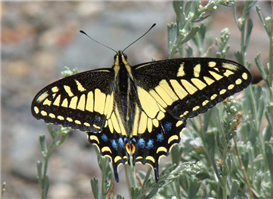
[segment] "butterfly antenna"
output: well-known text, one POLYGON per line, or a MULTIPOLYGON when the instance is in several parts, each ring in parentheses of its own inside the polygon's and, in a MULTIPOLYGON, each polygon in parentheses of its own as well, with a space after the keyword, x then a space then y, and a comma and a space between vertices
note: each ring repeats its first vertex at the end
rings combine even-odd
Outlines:
POLYGON ((133 42, 126 47, 122 52, 123 52, 132 45, 146 35, 156 24, 155 22, 145 33, 133 42))
POLYGON ((101 43, 91 37, 85 32, 82 30, 80 30, 80 34, 81 33, 85 35, 92 40, 97 43, 113 51, 117 53, 117 51, 112 48, 101 43))

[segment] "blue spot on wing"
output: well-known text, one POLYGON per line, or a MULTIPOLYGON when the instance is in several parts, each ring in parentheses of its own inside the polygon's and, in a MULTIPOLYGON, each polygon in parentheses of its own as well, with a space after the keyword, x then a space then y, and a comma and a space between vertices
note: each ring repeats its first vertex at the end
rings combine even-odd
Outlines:
POLYGON ((147 143, 147 147, 148 149, 152 149, 154 147, 153 140, 149 139, 147 143))
POLYGON ((120 137, 118 140, 118 144, 120 148, 124 148, 125 144, 124 146, 124 142, 122 138, 120 137))
POLYGON ((140 138, 137 143, 137 144, 140 148, 144 148, 145 144, 145 140, 142 138, 140 138))
POLYGON ((172 127, 172 123, 171 122, 167 122, 163 125, 165 130, 166 131, 168 132, 171 131, 172 127))
POLYGON ((182 104, 178 103, 173 107, 174 111, 180 110, 181 109, 181 105, 182 104))
POLYGON ((104 134, 103 135, 102 133, 101 138, 104 142, 107 142, 108 140, 107 136, 104 134))
POLYGON ((156 141, 158 142, 162 142, 164 140, 164 136, 161 134, 157 134, 156 137, 156 141))
POLYGON ((118 145, 117 144, 115 140, 112 140, 111 142, 113 149, 117 150, 118 145))

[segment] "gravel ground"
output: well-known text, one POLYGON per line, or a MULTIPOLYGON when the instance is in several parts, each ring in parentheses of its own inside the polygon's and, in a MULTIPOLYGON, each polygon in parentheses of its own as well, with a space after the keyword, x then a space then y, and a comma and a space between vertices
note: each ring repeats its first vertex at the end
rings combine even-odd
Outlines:
MULTIPOLYGON (((168 1, 164 2, 47 2, 2 2, 1 55, 2 60, 1 67, 2 76, 1 103, 2 128, 1 141, 1 182, 7 181, 6 190, 3 198, 40 198, 40 192, 36 178, 36 164, 37 160, 43 161, 38 140, 40 134, 45 134, 49 141, 49 136, 45 123, 35 120, 30 114, 30 105, 33 98, 40 89, 61 77, 60 73, 64 66, 77 67, 79 71, 83 71, 103 67, 112 67, 114 52, 95 43, 78 32, 82 29, 97 40, 117 50, 123 49, 142 34, 156 21, 157 26, 145 37, 129 48, 126 52, 132 65, 144 62, 150 61, 153 57, 158 60, 167 58, 167 31, 166 24, 175 21, 175 17, 172 7, 172 3, 168 1)), ((93 198, 90 187, 90 179, 95 177, 100 178, 100 171, 96 161, 95 147, 89 145, 84 132, 75 131, 70 133, 65 143, 54 152, 49 163, 49 176, 51 184, 48 198, 93 198)), ((230 59, 234 59, 232 51, 239 49, 239 35, 230 12, 228 8, 222 7, 220 12, 216 13, 210 32, 215 37, 219 38, 221 30, 226 27, 230 27, 231 39, 230 59)), ((268 59, 268 41, 258 19, 254 9, 251 15, 254 19, 254 26, 249 55, 249 60, 254 64, 254 58, 258 52, 262 53, 264 64, 268 59)), ((115 185, 115 192, 128 197, 122 165, 119 172, 121 182, 115 185)), ((147 166, 138 165, 137 169, 147 169, 147 166)), ((252 74, 258 74, 253 65, 252 74)), ((168 158, 163 158, 162 161, 168 161, 168 158)), ((266 13, 266 3, 263 3, 264 7, 266 13)))

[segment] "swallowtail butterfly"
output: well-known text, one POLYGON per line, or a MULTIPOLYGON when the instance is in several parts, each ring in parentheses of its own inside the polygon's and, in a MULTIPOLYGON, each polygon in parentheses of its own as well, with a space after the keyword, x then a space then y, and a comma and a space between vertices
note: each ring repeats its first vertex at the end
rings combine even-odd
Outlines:
POLYGON ((97 146, 102 155, 110 157, 113 164, 115 180, 119 181, 117 170, 119 165, 128 163, 132 156, 132 164, 139 162, 143 164, 149 164, 154 170, 155 181, 158 181, 159 175, 158 166, 160 157, 168 155, 171 147, 180 141, 180 133, 186 125, 186 120, 206 111, 233 94, 242 90, 250 84, 252 79, 251 75, 247 69, 238 63, 226 59, 210 58, 192 58, 170 59, 139 64, 131 67, 123 50, 115 53, 113 68, 105 68, 86 71, 59 80, 45 87, 34 97, 31 107, 32 114, 37 119, 42 119, 46 122, 86 131, 88 140, 97 146))

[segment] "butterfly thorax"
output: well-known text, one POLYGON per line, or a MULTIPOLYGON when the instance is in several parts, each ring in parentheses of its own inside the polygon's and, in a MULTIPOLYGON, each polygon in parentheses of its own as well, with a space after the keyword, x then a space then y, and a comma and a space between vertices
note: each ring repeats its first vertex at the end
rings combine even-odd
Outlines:
POLYGON ((127 59, 127 57, 122 51, 118 51, 114 58, 115 60, 114 62, 113 69, 115 73, 115 83, 114 98, 117 103, 117 104, 121 119, 123 123, 128 137, 130 136, 130 133, 132 129, 132 125, 133 119, 134 116, 132 107, 135 102, 135 97, 133 90, 133 76, 131 71, 131 67, 128 63, 126 59, 127 59))

